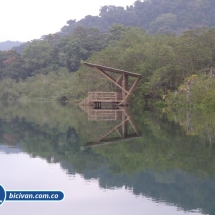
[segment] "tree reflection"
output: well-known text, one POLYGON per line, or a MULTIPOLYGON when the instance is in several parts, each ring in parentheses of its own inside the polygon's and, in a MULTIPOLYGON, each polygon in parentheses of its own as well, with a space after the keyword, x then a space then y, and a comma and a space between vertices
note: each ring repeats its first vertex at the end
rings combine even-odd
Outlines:
MULTIPOLYGON (((117 114, 119 117, 114 120, 99 121, 89 120, 85 113, 77 108, 70 106, 61 106, 58 104, 44 104, 24 105, 19 104, 11 106, 0 104, 1 111, 0 128, 0 143, 19 148, 26 152, 33 157, 39 157, 50 162, 60 163, 61 167, 65 169, 69 175, 79 173, 86 179, 96 178, 102 188, 125 187, 131 190, 136 195, 141 195, 149 197, 157 201, 164 201, 169 204, 173 204, 185 210, 201 209, 203 213, 214 214, 215 182, 214 176, 215 168, 215 148, 212 140, 211 144, 199 127, 196 135, 188 135, 184 127, 180 125, 184 119, 190 129, 194 129, 194 125, 193 112, 179 119, 179 115, 173 116, 170 121, 164 115, 159 112, 142 111, 139 107, 130 108, 133 113, 133 117, 140 131, 138 138, 122 139, 122 118, 131 120, 130 114, 123 116, 122 112, 117 114), (86 147, 86 142, 97 143, 111 142, 110 140, 117 137, 119 139, 113 144, 103 144, 98 147, 86 147), (114 134, 105 135, 114 128, 114 134), (120 128, 120 133, 115 130, 120 128)), ((128 125, 128 134, 136 133, 133 125, 128 125)), ((213 116, 204 118, 209 122, 213 120, 213 116)), ((202 121, 202 126, 207 122, 202 121)), ((210 127, 207 132, 210 134, 210 127)), ((124 137, 127 138, 126 131, 124 137)))

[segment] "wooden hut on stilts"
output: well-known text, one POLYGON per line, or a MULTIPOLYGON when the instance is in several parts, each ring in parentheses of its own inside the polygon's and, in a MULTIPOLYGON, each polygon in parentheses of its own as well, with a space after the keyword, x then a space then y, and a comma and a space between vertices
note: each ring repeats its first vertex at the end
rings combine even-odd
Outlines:
POLYGON ((86 62, 83 62, 83 64, 89 67, 94 68, 98 71, 118 87, 121 90, 118 92, 88 92, 88 97, 81 102, 80 105, 84 105, 82 106, 93 104, 96 109, 101 109, 102 102, 103 103, 110 103, 114 106, 126 106, 128 105, 128 101, 130 97, 140 81, 142 76, 139 74, 126 71, 104 66, 94 64, 86 62), (129 77, 133 77, 134 79, 133 83, 129 84, 129 77), (117 74, 119 78, 114 78, 112 74, 117 74))

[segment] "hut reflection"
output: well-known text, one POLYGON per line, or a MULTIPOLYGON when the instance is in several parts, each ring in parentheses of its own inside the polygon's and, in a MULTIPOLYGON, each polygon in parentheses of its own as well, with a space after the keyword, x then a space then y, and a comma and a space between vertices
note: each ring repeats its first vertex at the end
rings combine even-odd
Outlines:
POLYGON ((91 121, 120 121, 120 123, 115 126, 111 129, 109 130, 103 135, 99 137, 95 141, 91 142, 87 142, 85 146, 95 146, 103 144, 108 144, 124 140, 129 140, 135 138, 139 138, 140 134, 136 125, 131 115, 128 110, 128 107, 123 106, 125 107, 120 106, 115 108, 99 108, 92 106, 84 106, 80 105, 80 108, 86 112, 88 116, 88 120, 91 121))

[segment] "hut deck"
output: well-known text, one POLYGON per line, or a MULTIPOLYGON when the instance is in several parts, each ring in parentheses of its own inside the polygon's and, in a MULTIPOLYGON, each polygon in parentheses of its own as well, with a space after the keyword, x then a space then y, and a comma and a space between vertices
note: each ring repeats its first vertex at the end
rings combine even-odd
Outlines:
POLYGON ((88 93, 88 97, 81 102, 80 105, 87 105, 94 104, 96 108, 101 108, 101 103, 111 103, 115 105, 116 106, 126 106, 128 105, 128 101, 134 90, 141 79, 141 75, 139 74, 126 71, 108 67, 89 63, 85 62, 83 62, 83 64, 92 68, 94 68, 98 71, 108 79, 117 87, 122 91, 120 92, 90 92, 88 93), (129 77, 131 77, 136 80, 131 81, 134 83, 129 86, 128 81, 129 83, 129 77), (117 79, 112 76, 110 74, 114 74, 118 76, 118 78, 117 79))
POLYGON ((118 103, 122 102, 122 99, 120 94, 116 92, 88 92, 88 97, 79 104, 84 105, 99 103, 118 103))

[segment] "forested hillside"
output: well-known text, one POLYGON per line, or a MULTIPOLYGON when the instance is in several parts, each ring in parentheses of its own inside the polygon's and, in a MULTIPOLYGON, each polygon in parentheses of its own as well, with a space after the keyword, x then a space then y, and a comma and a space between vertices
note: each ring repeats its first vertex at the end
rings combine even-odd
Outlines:
POLYGON ((205 26, 206 27, 215 27, 215 4, 214 0, 147 0, 143 1, 137 0, 134 4, 125 8, 121 7, 117 7, 113 5, 108 6, 108 5, 101 7, 99 16, 91 16, 89 15, 79 21, 73 20, 69 20, 66 25, 61 30, 61 35, 67 35, 72 33, 77 26, 84 26, 88 28, 95 27, 107 33, 109 27, 116 23, 125 25, 126 26, 133 26, 140 27, 144 29, 150 33, 173 33, 178 35, 187 30, 192 30, 192 29, 205 26))
POLYGON ((88 29, 83 27, 77 27, 72 34, 66 37, 62 38, 57 34, 49 35, 40 40, 34 40, 11 50, 7 51, 0 51, 0 78, 4 79, 9 77, 16 80, 22 79, 39 74, 46 74, 50 72, 57 71, 62 68, 64 68, 70 72, 77 71, 80 65, 80 60, 85 60, 91 55, 107 46, 109 39, 107 34, 103 33, 97 29, 92 28, 88 29))
MULTIPOLYGON (((135 98, 139 100, 148 99, 165 99, 171 95, 170 92, 177 92, 177 95, 187 95, 187 88, 181 86, 184 81, 190 80, 194 77, 199 77, 199 83, 203 86, 208 87, 208 91, 204 89, 204 93, 208 92, 210 96, 213 96, 213 84, 207 85, 208 80, 213 81, 213 70, 215 62, 215 30, 202 28, 187 32, 179 36, 161 34, 159 35, 150 35, 141 29, 121 26, 114 26, 108 34, 103 34, 99 30, 91 29, 86 29, 82 27, 77 27, 78 37, 74 32, 71 36, 64 39, 58 39, 57 35, 52 35, 41 41, 33 41, 26 47, 21 55, 13 51, 2 52, 2 73, 0 85, 0 98, 6 100, 16 100, 22 98, 33 100, 37 99, 44 100, 57 100, 65 97, 70 100, 83 99, 89 90, 111 90, 112 85, 99 75, 96 71, 92 72, 86 66, 82 66, 76 73, 70 73, 77 70, 80 64, 80 60, 86 60, 94 63, 126 70, 142 74, 143 76, 142 82, 136 91, 135 98), (95 33, 94 35, 85 33, 92 31, 95 33)), ((189 87, 195 82, 191 81, 189 87)), ((198 96, 204 94, 200 91, 198 96)))
POLYGON ((214 94, 215 34, 215 30, 209 27, 214 26, 214 18, 215 3, 210 0, 205 1, 197 0, 186 1, 182 0, 173 1, 167 0, 153 0, 144 2, 138 1, 125 9, 113 6, 105 6, 101 8, 99 17, 86 17, 78 22, 69 20, 68 25, 62 28, 61 32, 44 36, 39 40, 34 40, 8 51, 0 51, 0 100, 59 100, 63 99, 70 100, 80 100, 85 97, 88 90, 112 90, 112 85, 102 78, 95 72, 89 72, 88 68, 81 66, 81 61, 85 61, 126 70, 142 74, 143 78, 133 98, 139 101, 147 99, 156 99, 174 106, 180 103, 191 105, 205 103, 210 106, 214 106, 213 98, 214 94), (183 32, 185 30, 194 28, 194 30, 183 32), (129 27, 125 25, 131 25, 140 27, 129 27), (206 27, 196 28, 202 26, 206 27))

